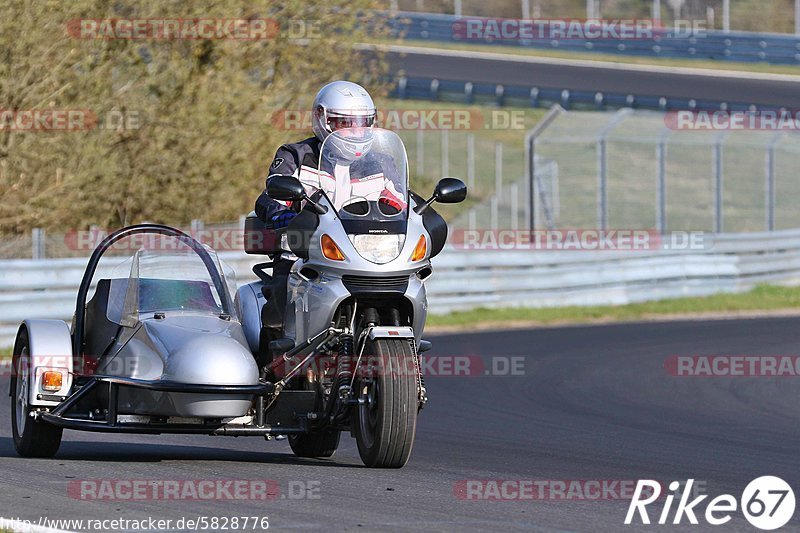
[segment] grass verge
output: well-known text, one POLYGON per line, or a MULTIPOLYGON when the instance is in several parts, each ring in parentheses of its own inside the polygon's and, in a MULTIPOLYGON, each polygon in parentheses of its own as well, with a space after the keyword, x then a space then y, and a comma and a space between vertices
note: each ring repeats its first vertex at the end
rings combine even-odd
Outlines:
POLYGON ((543 325, 565 323, 581 323, 629 321, 658 318, 680 317, 682 315, 721 313, 739 314, 743 312, 763 312, 800 309, 800 287, 782 287, 766 285, 761 285, 748 292, 735 294, 721 294, 705 297, 680 298, 615 306, 576 306, 553 308, 514 308, 492 309, 482 308, 443 315, 429 315, 427 323, 432 329, 463 328, 473 328, 477 326, 529 325, 543 325))
MULTIPOLYGON (((4 348, 0 347, 0 360, 6 359, 11 357, 12 355, 13 349, 14 348, 9 346, 4 348)), ((0 533, 2 533, 2 530, 0 530, 0 533)))

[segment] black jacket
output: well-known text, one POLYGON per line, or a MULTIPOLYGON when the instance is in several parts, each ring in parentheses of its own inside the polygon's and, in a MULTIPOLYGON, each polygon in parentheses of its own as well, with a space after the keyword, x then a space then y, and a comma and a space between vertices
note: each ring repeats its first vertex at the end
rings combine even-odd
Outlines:
MULTIPOLYGON (((302 167, 312 170, 317 170, 319 165, 321 141, 315 136, 295 143, 282 145, 277 151, 274 159, 269 168, 267 176, 278 174, 299 177, 300 171, 302 167)), ((260 219, 265 222, 270 222, 272 216, 281 211, 288 209, 299 211, 300 207, 299 202, 295 205, 290 205, 273 199, 268 196, 265 189, 256 200, 255 211, 260 219)))

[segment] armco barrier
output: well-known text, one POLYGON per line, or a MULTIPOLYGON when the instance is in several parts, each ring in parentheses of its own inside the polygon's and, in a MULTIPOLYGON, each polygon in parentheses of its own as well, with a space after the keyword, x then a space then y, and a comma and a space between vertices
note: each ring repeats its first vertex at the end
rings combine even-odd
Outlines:
MULTIPOLYGON (((690 58, 800 65, 800 39, 793 35, 742 32, 703 31, 692 35, 669 36, 666 28, 663 34, 656 34, 653 38, 620 40, 616 39, 568 39, 491 40, 470 40, 465 42, 493 45, 507 45, 537 48, 610 54, 674 58, 690 58)), ((464 42, 454 30, 454 24, 459 25, 464 19, 475 18, 431 13, 402 12, 389 18, 389 26, 393 35, 407 39, 440 42, 464 42)))
POLYGON ((561 105, 564 109, 579 108, 589 110, 599 110, 616 109, 624 107, 663 111, 686 110, 713 111, 723 109, 730 111, 743 111, 769 108, 769 106, 757 106, 751 103, 728 100, 705 100, 683 97, 662 97, 629 93, 621 93, 571 90, 565 89, 483 83, 415 77, 399 77, 392 89, 391 96, 397 98, 456 101, 472 104, 479 98, 483 101, 493 100, 496 105, 512 105, 548 108, 555 104, 561 105))
MULTIPOLYGON (((685 296, 700 296, 723 292, 745 291, 761 283, 784 285, 800 284, 800 229, 773 232, 717 235, 710 239, 704 250, 687 252, 661 250, 604 252, 582 251, 457 251, 449 248, 434 260, 434 274, 427 282, 430 312, 438 313, 482 307, 552 307, 570 305, 621 304, 685 296)), ((0 260, 0 346, 11 345, 19 321, 27 317, 70 319, 74 311, 74 299, 86 259, 0 260)), ((234 269, 241 284, 255 278, 250 270, 258 258, 227 251, 219 256, 234 269)), ((110 275, 107 269, 98 271, 97 278, 110 275)))

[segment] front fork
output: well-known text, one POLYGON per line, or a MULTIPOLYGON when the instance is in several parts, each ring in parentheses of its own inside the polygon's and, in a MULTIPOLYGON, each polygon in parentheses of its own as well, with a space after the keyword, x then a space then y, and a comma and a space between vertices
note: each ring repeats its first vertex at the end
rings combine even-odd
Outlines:
MULTIPOLYGON (((359 405, 365 401, 354 389, 356 382, 356 374, 362 367, 362 357, 367 342, 375 328, 379 328, 368 309, 365 313, 365 322, 356 344, 352 326, 356 323, 352 319, 350 327, 338 328, 331 327, 274 361, 270 366, 276 366, 281 363, 286 363, 295 354, 313 344, 315 348, 282 379, 275 384, 273 398, 267 403, 264 398, 259 398, 256 411, 258 424, 263 425, 266 412, 274 403, 291 378, 297 375, 306 364, 313 362, 318 355, 326 351, 319 349, 334 344, 338 346, 334 377, 326 402, 323 406, 325 410, 321 425, 346 425, 352 407, 359 405)), ((421 362, 418 350, 413 336, 407 338, 412 347, 416 372, 419 409, 424 407, 428 399, 423 376, 421 370, 421 362)), ((322 382, 325 376, 320 373, 319 378, 323 394, 326 386, 322 382)), ((391 328, 401 326, 387 326, 391 328)))

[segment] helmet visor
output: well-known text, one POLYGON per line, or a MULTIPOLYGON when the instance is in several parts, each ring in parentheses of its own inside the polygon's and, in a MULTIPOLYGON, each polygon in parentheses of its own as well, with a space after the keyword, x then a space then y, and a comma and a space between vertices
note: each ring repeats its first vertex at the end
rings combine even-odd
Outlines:
POLYGON ((368 128, 373 126, 375 121, 375 114, 359 116, 328 113, 326 117, 326 125, 329 132, 333 132, 341 129, 358 128, 368 128))

